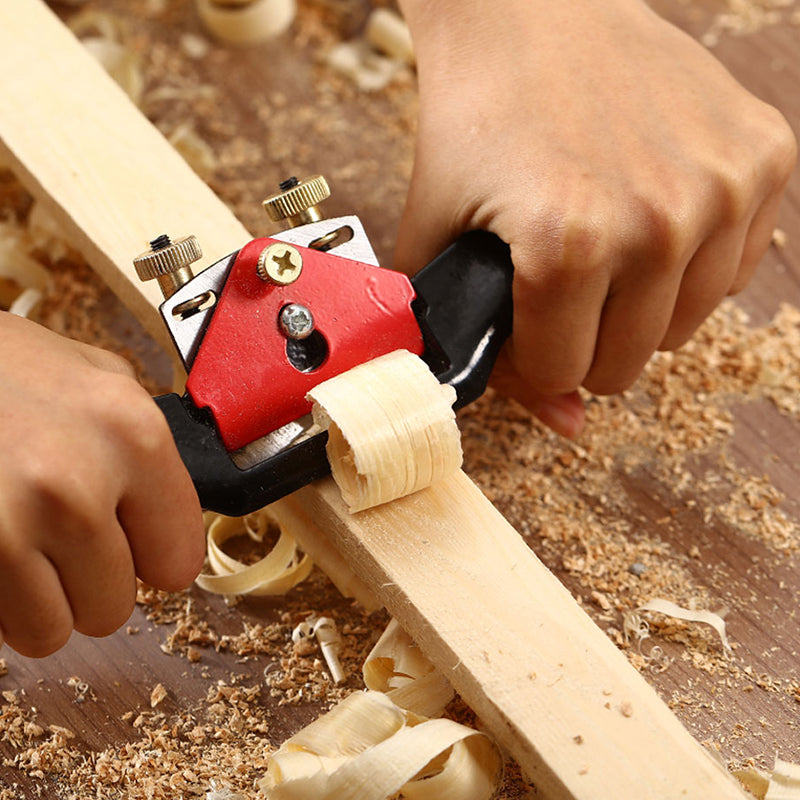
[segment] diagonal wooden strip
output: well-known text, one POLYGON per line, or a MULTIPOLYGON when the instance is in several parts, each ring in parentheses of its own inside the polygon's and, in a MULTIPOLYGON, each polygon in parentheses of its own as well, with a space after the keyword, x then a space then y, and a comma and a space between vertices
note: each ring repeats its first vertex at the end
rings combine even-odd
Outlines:
POLYGON ((546 798, 570 798, 743 798, 741 789, 690 736, 670 710, 462 471, 452 478, 416 494, 355 515, 349 514, 332 479, 325 479, 275 504, 276 514, 312 536, 329 538, 475 711, 495 737, 512 753, 546 798))
POLYGON ((154 126, 146 123, 138 109, 42 2, 0 2, 0 68, 3 108, 0 114, 0 162, 6 161, 33 195, 48 207, 74 244, 153 336, 172 353, 172 342, 156 309, 162 298, 155 281, 141 283, 130 266, 133 257, 147 249, 148 241, 165 232, 174 238, 190 234, 198 235, 205 257, 198 268, 232 252, 252 237, 231 213, 220 213, 225 207, 154 126))
MULTIPOLYGON (((275 510, 312 536, 329 537, 357 573, 417 640, 428 658, 443 671, 497 739, 536 782, 543 798, 582 800, 612 797, 642 800, 741 800, 744 794, 691 737, 653 691, 465 475, 461 474, 411 497, 353 516, 347 512, 332 481, 322 481, 276 504, 275 510)), ((71 239, 146 325, 163 341, 154 292, 143 290, 132 275, 130 260, 156 232, 201 234, 210 255, 218 257, 246 242, 246 231, 107 78, 40 0, 0 3, 0 104, 0 142, 33 195, 54 208, 71 239)))

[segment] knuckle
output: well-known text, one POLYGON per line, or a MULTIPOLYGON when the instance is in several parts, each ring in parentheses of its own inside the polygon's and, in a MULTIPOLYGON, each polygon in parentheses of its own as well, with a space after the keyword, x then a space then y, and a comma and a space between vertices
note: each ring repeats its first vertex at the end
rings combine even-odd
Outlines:
POLYGON ((752 153, 742 151, 732 155, 727 161, 719 166, 716 174, 709 182, 716 205, 717 213, 717 225, 723 227, 741 224, 750 218, 758 186, 753 176, 758 170, 743 169, 743 165, 754 163, 752 153))
POLYGON ((153 453, 160 452, 170 437, 165 418, 150 396, 134 379, 119 375, 110 375, 106 380, 106 387, 102 394, 107 425, 111 428, 115 436, 138 452, 153 453))
POLYGON ((752 137, 749 141, 759 142, 766 153, 770 154, 776 159, 776 163, 789 167, 790 172, 797 157, 797 141, 792 129, 782 112, 772 105, 765 103, 759 103, 760 113, 756 114, 753 121, 757 128, 757 136, 752 137))
POLYGON ((127 378, 135 379, 135 371, 131 363, 123 357, 113 352, 97 347, 90 345, 84 345, 89 360, 98 367, 112 375, 123 376, 127 378))
POLYGON ((536 224, 535 229, 526 234, 526 241, 537 243, 524 248, 517 247, 512 256, 515 263, 528 264, 531 268, 520 271, 519 280, 525 292, 548 295, 579 292, 600 279, 605 278, 611 244, 607 225, 601 220, 592 220, 589 215, 559 213, 551 215, 549 221, 536 224))
POLYGON ((610 235, 610 227, 605 219, 588 216, 584 218, 572 217, 565 226, 563 239, 561 245, 560 261, 565 270, 564 274, 569 282, 581 285, 596 278, 598 272, 603 271, 608 263, 608 259, 614 245, 610 235))
POLYGON ((719 222, 724 225, 734 225, 749 221, 752 215, 754 202, 760 201, 765 192, 770 193, 781 189, 789 179, 796 164, 798 151, 795 136, 780 111, 766 104, 762 104, 751 120, 750 135, 744 139, 730 142, 711 169, 712 176, 709 181, 719 213, 719 222))
POLYGON ((93 539, 98 526, 92 516, 92 511, 96 506, 97 482, 92 475, 86 475, 81 466, 54 453, 49 459, 29 458, 19 465, 19 474, 32 505, 45 511, 50 518, 59 521, 59 530, 74 540, 93 539))
POLYGON ((684 202, 678 191, 674 190, 655 197, 639 200, 629 214, 628 233, 627 261, 647 269, 649 274, 669 273, 687 257, 687 250, 690 244, 683 211, 684 202))
POLYGON ((798 157, 798 142, 782 115, 779 123, 772 128, 773 134, 772 138, 771 163, 778 183, 782 184, 786 183, 794 170, 798 157))
POLYGON ((63 513, 70 500, 71 493, 69 484, 75 480, 76 473, 69 468, 70 464, 63 464, 59 454, 54 452, 51 457, 43 458, 32 452, 28 457, 21 458, 17 463, 18 478, 31 503, 55 514, 63 513))

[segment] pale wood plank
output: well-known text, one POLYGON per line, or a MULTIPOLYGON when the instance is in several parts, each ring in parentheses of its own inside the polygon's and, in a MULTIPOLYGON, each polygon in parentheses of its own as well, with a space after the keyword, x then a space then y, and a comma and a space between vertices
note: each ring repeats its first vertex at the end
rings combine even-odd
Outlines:
MULTIPOLYGON (((277 511, 325 531, 364 581, 419 641, 427 655, 444 671, 494 735, 537 782, 543 796, 554 798, 742 798, 742 791, 692 739, 644 681, 468 479, 461 475, 411 497, 355 516, 348 515, 332 482, 321 482, 276 505, 277 511)), ((157 231, 200 234, 210 255, 218 256, 247 240, 247 232, 118 91, 39 0, 28 0, 0 7, 0 67, 8 78, 0 84, 0 99, 5 110, 0 121, 0 141, 35 196, 53 206, 74 241, 141 320, 163 340, 155 307, 158 293, 142 289, 133 276, 130 260, 157 231)))
POLYGON ((162 298, 155 281, 140 283, 131 266, 132 258, 147 249, 148 241, 164 232, 175 238, 193 233, 199 237, 205 259, 196 265, 198 269, 230 253, 251 237, 231 213, 220 213, 221 202, 152 124, 145 124, 140 111, 41 1, 0 2, 0 68, 3 111, 0 115, 0 160, 8 163, 29 191, 49 209, 74 244, 147 329, 171 353, 172 343, 156 310, 162 298))
POLYGON ((690 736, 667 707, 462 471, 450 479, 409 497, 354 515, 349 514, 332 479, 321 481, 276 504, 277 514, 307 525, 330 538, 341 553, 484 721, 485 725, 526 770, 546 798, 742 798, 740 789, 690 736))

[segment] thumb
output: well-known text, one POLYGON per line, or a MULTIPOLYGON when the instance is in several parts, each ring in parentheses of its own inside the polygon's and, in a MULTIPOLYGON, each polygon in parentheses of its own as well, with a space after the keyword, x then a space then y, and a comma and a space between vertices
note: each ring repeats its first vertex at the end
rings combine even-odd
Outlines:
MULTIPOLYGON (((438 181, 429 181, 424 157, 418 153, 413 175, 399 229, 394 256, 394 268, 411 276, 439 255, 466 228, 447 215, 446 210, 459 207, 448 194, 449 187, 438 181)), ((556 432, 568 438, 574 438, 583 430, 585 419, 583 403, 577 391, 562 395, 544 395, 534 390, 521 376, 512 363, 509 342, 503 349, 493 370, 491 382, 501 393, 514 398, 556 432)))

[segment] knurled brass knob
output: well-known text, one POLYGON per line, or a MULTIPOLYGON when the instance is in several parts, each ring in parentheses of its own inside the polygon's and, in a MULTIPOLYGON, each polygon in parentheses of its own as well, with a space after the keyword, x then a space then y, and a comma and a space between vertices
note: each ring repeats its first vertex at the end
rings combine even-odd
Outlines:
POLYGON ((136 257, 133 262, 138 276, 142 281, 157 279, 166 299, 193 277, 190 265, 202 257, 202 252, 196 236, 189 236, 173 241, 165 234, 151 241, 149 250, 136 257))
POLYGON ((263 205, 270 219, 275 222, 284 221, 291 227, 322 219, 322 215, 316 205, 329 197, 331 193, 326 179, 319 175, 301 180, 292 178, 280 184, 281 192, 264 199, 263 205))

